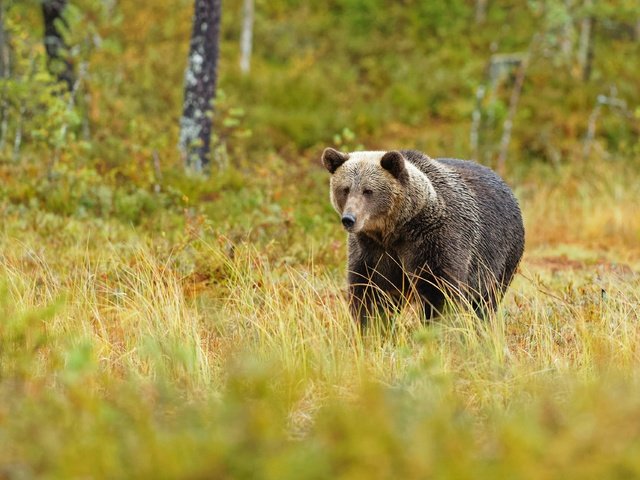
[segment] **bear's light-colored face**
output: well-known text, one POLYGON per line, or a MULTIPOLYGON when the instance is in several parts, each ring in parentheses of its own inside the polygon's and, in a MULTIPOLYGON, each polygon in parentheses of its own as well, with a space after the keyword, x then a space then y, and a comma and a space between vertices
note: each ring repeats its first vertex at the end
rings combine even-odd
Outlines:
POLYGON ((353 233, 363 232, 385 234, 391 222, 395 217, 394 213, 403 190, 402 183, 406 176, 405 161, 400 152, 355 152, 347 154, 327 148, 323 154, 323 163, 332 175, 330 183, 330 197, 335 210, 340 214, 343 225, 348 232, 353 233))

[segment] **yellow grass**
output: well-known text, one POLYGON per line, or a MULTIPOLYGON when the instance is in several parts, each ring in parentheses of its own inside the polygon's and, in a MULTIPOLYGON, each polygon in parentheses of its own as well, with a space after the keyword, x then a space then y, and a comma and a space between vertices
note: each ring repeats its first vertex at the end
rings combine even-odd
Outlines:
POLYGON ((229 240, 209 230, 175 243, 105 221, 44 218, 54 226, 46 230, 19 226, 26 220, 11 216, 0 239, 1 395, 6 401, 1 410, 0 462, 32 476, 45 471, 56 477, 178 475, 244 477, 257 468, 266 477, 396 478, 399 471, 408 478, 509 475, 552 478, 557 470, 576 478, 611 478, 614 470, 640 474, 638 461, 640 336, 639 216, 635 182, 616 187, 606 179, 596 182, 524 185, 521 190, 529 244, 521 269, 498 313, 481 322, 470 313, 454 309, 439 321, 424 326, 410 305, 387 328, 373 327, 362 336, 348 315, 341 270, 309 261, 301 263, 279 262, 272 248, 229 240), (95 468, 83 468, 81 458, 90 458, 95 468))

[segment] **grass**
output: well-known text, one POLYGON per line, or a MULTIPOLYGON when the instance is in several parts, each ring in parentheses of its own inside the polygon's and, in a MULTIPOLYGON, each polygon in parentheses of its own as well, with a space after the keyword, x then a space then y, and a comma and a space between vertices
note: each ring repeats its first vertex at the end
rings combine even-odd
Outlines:
MULTIPOLYGON (((577 177, 566 171, 557 182, 540 182, 540 171, 523 178, 519 192, 527 221, 528 247, 521 269, 498 314, 483 322, 464 312, 453 312, 433 325, 423 326, 410 308, 401 314, 391 330, 373 329, 362 337, 349 317, 344 297, 342 234, 325 208, 325 186, 311 179, 309 191, 284 190, 293 212, 273 218, 263 231, 241 234, 228 224, 223 232, 193 214, 158 222, 164 227, 130 227, 116 219, 65 216, 3 204, 5 220, 0 240, 0 475, 4 478, 257 478, 628 478, 640 474, 640 385, 637 373, 640 362, 640 258, 636 247, 640 231, 636 176, 630 173, 621 182, 606 163, 596 175, 577 177), (158 231, 183 222, 183 230, 158 231)), ((234 206, 251 216, 251 202, 234 206)), ((282 198, 267 189, 264 198, 282 198)))

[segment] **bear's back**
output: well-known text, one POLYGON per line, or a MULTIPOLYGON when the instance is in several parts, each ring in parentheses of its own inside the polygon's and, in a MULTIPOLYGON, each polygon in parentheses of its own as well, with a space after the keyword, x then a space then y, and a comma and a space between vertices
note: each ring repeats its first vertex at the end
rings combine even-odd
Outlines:
POLYGON ((506 190, 510 193, 511 192, 504 182, 494 171, 476 162, 472 161, 449 158, 430 158, 421 152, 412 150, 405 150, 401 152, 405 158, 417 167, 428 176, 431 181, 438 183, 445 180, 452 181, 457 181, 461 180, 466 184, 475 192, 479 194, 484 193, 490 189, 506 190), (450 175, 452 170, 456 175, 450 175), (438 168, 442 166, 445 168, 438 168))
POLYGON ((427 175, 439 195, 444 198, 451 229, 458 228, 455 217, 467 216, 463 213, 471 209, 476 211, 479 224, 480 236, 476 245, 478 260, 492 271, 495 276, 510 279, 524 250, 524 229, 520 209, 513 193, 504 181, 492 170, 475 162, 448 158, 440 158, 432 159, 420 152, 408 150, 402 152, 405 158, 427 175))
POLYGON ((457 194, 464 192, 472 195, 483 213, 490 213, 487 209, 496 210, 507 215, 515 213, 520 220, 520 210, 514 194, 504 181, 491 169, 473 161, 448 158, 437 158, 433 159, 420 152, 411 150, 401 151, 405 158, 426 174, 438 192, 446 197, 450 196, 455 190, 457 194))

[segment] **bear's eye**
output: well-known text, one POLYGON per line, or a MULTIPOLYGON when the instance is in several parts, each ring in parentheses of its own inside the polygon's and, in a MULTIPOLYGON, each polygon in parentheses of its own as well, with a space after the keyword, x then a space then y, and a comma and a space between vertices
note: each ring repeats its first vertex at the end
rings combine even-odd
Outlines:
POLYGON ((348 195, 350 191, 350 188, 348 187, 343 187, 342 190, 342 192, 344 195, 348 195))
POLYGON ((363 193, 365 196, 369 196, 372 195, 373 191, 370 189, 365 189, 364 188, 363 193))

